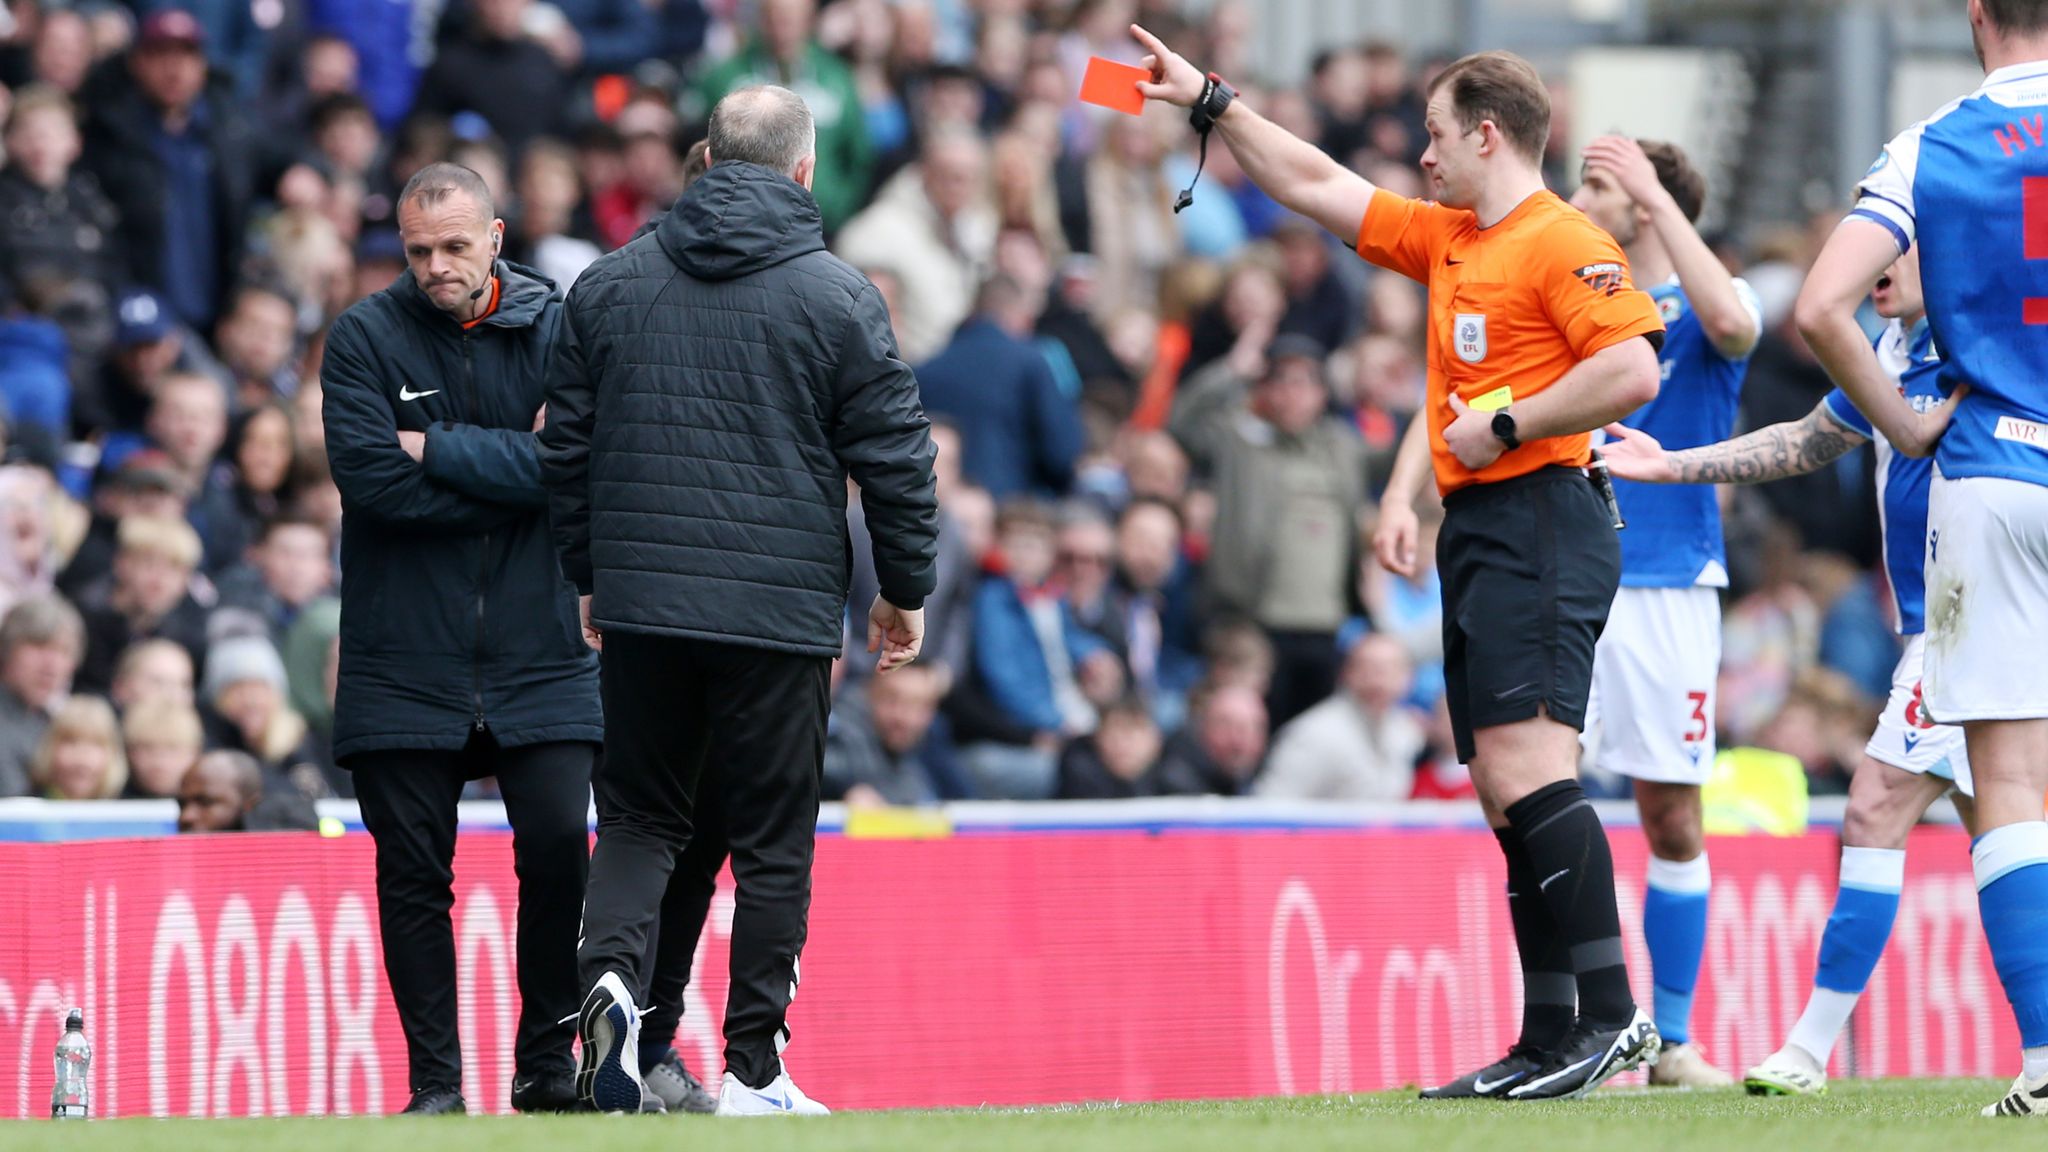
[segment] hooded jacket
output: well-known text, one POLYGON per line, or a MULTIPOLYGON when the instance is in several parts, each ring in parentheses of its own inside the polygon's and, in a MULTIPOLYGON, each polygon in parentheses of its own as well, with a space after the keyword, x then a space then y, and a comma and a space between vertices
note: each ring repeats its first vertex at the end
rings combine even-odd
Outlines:
POLYGON ((562 575, 550 537, 531 430, 543 396, 546 360, 563 311, 554 283, 514 263, 498 262, 499 306, 469 329, 434 305, 409 273, 344 312, 331 328, 322 370, 323 419, 334 480, 343 497, 341 648, 333 737, 338 761, 367 750, 460 750, 475 731, 487 727, 501 747, 603 739, 595 658, 582 639, 574 591, 562 575), (415 463, 398 444, 398 430, 427 432, 424 462, 415 463))
POLYGON ((880 294, 864 277, 825 250, 818 207, 808 192, 789 177, 759 165, 723 161, 690 187, 659 226, 586 269, 570 299, 551 375, 541 453, 565 572, 593 599, 592 616, 601 627, 823 656, 838 655, 852 562, 845 519, 848 476, 861 486, 881 594, 900 608, 919 608, 934 588, 937 521, 932 448, 914 377, 900 358, 880 294))

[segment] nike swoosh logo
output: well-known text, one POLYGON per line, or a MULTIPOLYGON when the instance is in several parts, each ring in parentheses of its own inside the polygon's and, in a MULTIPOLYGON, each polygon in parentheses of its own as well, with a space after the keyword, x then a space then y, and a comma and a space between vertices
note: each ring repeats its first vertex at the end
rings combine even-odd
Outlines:
POLYGON ((406 402, 412 401, 439 393, 442 389, 415 392, 409 389, 409 386, 402 385, 399 395, 400 400, 406 402))
POLYGON ((1474 1082, 1474 1091, 1483 1094, 1488 1093, 1524 1077, 1526 1073, 1516 1072, 1490 1082, 1478 1077, 1474 1082))
POLYGON ((1494 693, 1493 697, 1496 701, 1503 700, 1536 686, 1536 682, 1528 682, 1500 692, 1494 693))
POLYGON ((1571 869, 1567 868, 1557 872, 1542 881, 1539 885, 1539 889, 1546 890, 1549 884, 1563 877, 1569 873, 1571 869))
POLYGON ((1445 262, 1446 267, 1462 265, 1462 260, 1446 257, 1445 262))
POLYGON ((1585 1058, 1538 1080, 1531 1081, 1525 1088, 1538 1088, 1556 1081, 1603 1058, 1599 1055, 1585 1058))

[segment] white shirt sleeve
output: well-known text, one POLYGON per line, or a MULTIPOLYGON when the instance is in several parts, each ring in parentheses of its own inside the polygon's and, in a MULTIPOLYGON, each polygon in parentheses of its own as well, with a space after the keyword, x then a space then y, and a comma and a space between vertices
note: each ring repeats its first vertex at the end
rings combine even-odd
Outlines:
POLYGON ((1916 233, 1916 211, 1913 192, 1921 142, 1925 127, 1924 122, 1907 129, 1891 141, 1858 186, 1856 202, 1850 215, 1880 224, 1892 232, 1902 254, 1912 246, 1916 233))

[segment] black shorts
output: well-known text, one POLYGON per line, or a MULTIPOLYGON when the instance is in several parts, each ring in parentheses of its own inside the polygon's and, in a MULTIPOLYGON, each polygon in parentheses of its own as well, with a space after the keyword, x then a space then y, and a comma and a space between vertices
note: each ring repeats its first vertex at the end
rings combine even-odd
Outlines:
POLYGON ((1606 622, 1620 577, 1620 545, 1604 504, 1589 480, 1577 469, 1553 467, 1509 480, 1464 488, 1449 495, 1436 551, 1442 586, 1447 701, 1460 759, 1469 763, 1475 755, 1473 731, 1529 719, 1543 711, 1558 721, 1582 730, 1588 702, 1596 644, 1606 622))

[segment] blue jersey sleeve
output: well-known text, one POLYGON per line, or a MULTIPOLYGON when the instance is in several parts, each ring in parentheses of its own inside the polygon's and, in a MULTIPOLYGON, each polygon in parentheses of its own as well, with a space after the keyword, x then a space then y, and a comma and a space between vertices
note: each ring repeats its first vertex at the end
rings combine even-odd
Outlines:
POLYGON ((1837 388, 1826 395, 1822 402, 1829 414, 1844 427, 1867 438, 1875 438, 1873 425, 1854 405, 1841 389, 1837 388))

